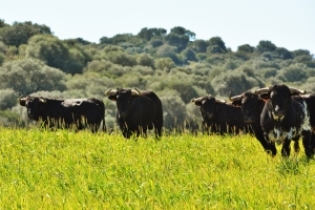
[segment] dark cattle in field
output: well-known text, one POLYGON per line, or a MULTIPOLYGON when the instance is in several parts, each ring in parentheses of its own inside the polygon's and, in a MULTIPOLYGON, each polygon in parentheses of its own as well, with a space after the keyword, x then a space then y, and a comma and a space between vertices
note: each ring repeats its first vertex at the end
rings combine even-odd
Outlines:
POLYGON ((155 133, 156 137, 160 137, 162 132, 163 122, 163 113, 162 104, 159 98, 155 93, 151 91, 147 91, 141 92, 136 89, 118 89, 110 89, 104 93, 111 100, 116 101, 117 113, 116 118, 122 132, 125 138, 130 138, 131 134, 136 131, 138 137, 142 131, 145 136, 146 136, 147 129, 155 129, 155 133))
POLYGON ((299 100, 304 100, 306 103, 309 109, 310 117, 310 122, 312 129, 313 133, 315 133, 315 94, 301 94, 297 96, 293 96, 294 100, 301 101, 299 100))
POLYGON ((310 117, 307 104, 304 99, 300 98, 298 100, 293 98, 292 95, 302 94, 306 92, 295 88, 290 88, 285 85, 274 85, 270 87, 258 89, 255 92, 266 100, 260 118, 260 123, 264 137, 267 142, 274 142, 278 144, 283 144, 282 151, 281 151, 283 156, 290 156, 290 146, 291 140, 299 141, 297 140, 302 137, 306 156, 310 158, 314 155, 314 151, 311 134, 310 117))
POLYGON ((19 99, 20 106, 25 106, 27 110, 27 114, 28 118, 37 121, 43 122, 44 126, 55 126, 59 128, 69 128, 72 124, 79 130, 80 130, 88 126, 93 132, 97 132, 102 121, 103 123, 103 131, 106 131, 104 113, 105 115, 105 107, 103 101, 98 100, 93 98, 89 99, 53 99, 38 97, 27 96, 19 99))
MULTIPOLYGON (((233 104, 237 106, 241 106, 244 116, 245 123, 250 124, 253 129, 255 136, 260 142, 266 151, 270 152, 274 155, 276 154, 276 150, 274 142, 267 142, 264 137, 262 129, 260 123, 260 118, 262 110, 265 104, 266 99, 267 93, 261 97, 256 93, 250 92, 252 91, 248 91, 241 94, 235 96, 229 97, 233 104)), ((291 98, 302 103, 304 99, 309 109, 310 117, 310 123, 312 127, 313 133, 312 138, 315 138, 314 132, 315 130, 315 109, 312 107, 315 107, 315 94, 309 95, 311 94, 303 95, 295 95, 304 91, 291 91, 293 95, 291 98)), ((299 150, 299 146, 298 139, 294 139, 294 148, 297 153, 299 150)), ((290 89, 295 90, 294 87, 290 89)))
POLYGON ((203 127, 210 133, 218 133, 222 134, 229 133, 238 133, 239 131, 244 129, 244 122, 242 113, 240 107, 236 107, 226 103, 226 101, 222 100, 218 100, 211 96, 204 96, 206 97, 201 97, 191 100, 191 102, 200 107, 201 114, 203 119, 203 127))
POLYGON ((304 100, 306 103, 308 107, 308 109, 310 116, 310 123, 312 131, 312 148, 315 149, 315 94, 303 94, 301 95, 293 96, 293 99, 297 101, 299 101, 304 100))
POLYGON ((230 100, 231 100, 233 105, 236 106, 240 106, 243 113, 245 124, 249 126, 252 130, 254 134, 257 139, 261 144, 264 147, 265 151, 274 155, 276 154, 276 148, 274 142, 268 142, 264 137, 264 136, 260 123, 260 117, 262 110, 265 105, 265 100, 262 99, 259 95, 254 93, 250 91, 247 91, 243 93, 235 96, 229 96, 230 100))

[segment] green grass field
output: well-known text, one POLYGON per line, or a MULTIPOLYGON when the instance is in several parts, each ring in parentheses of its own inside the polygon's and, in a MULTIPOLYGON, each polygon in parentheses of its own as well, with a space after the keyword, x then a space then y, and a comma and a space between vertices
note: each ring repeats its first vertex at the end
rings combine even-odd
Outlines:
POLYGON ((298 155, 292 154, 290 158, 282 158, 279 154, 274 158, 269 157, 255 138, 247 135, 233 136, 193 136, 188 134, 164 136, 159 140, 155 140, 151 134, 147 139, 141 138, 137 139, 125 140, 120 133, 110 135, 105 133, 93 134, 87 131, 75 132, 61 130, 55 131, 16 129, 0 128, 0 209, 7 209, 243 209, 315 209, 315 160, 307 161, 303 149, 298 155))

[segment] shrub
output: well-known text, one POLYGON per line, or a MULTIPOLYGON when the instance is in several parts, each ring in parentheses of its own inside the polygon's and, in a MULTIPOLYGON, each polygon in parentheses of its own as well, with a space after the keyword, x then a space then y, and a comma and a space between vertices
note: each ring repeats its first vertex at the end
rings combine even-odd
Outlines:
POLYGON ((15 105, 17 104, 18 95, 17 94, 13 89, 4 89, 0 90, 0 109, 2 110, 9 109, 15 105))
POLYGON ((44 90, 48 91, 55 90, 65 90, 66 87, 64 83, 66 76, 63 72, 57 69, 47 66, 42 62, 38 60, 30 59, 24 59, 26 60, 21 60, 9 62, 6 62, 4 66, 0 68, 0 88, 3 89, 12 88, 19 95, 27 95, 33 92, 44 90))

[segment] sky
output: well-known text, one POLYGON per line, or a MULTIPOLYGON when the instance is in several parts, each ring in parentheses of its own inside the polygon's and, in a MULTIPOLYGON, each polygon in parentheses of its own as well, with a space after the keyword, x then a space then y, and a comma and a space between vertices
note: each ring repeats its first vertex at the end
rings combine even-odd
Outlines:
POLYGON ((291 51, 299 49, 306 49, 315 55, 315 0, 193 0, 131 0, 90 0, 86 1, 62 0, 6 0, 1 2, 0 13, 0 18, 10 25, 15 21, 20 22, 29 21, 50 27, 52 33, 60 39, 81 38, 88 41, 98 43, 101 37, 112 37, 118 34, 129 33, 136 35, 143 28, 164 28, 169 32, 172 27, 180 26, 195 33, 197 39, 209 40, 211 37, 218 36, 224 41, 226 46, 236 51, 238 46, 246 44, 256 47, 261 40, 269 40, 278 47, 283 47, 291 51))

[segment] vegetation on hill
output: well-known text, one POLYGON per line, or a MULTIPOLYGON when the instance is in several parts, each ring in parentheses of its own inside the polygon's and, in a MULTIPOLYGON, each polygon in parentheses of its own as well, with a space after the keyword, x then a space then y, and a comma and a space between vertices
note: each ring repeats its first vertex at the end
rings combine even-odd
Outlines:
POLYGON ((25 121, 24 114, 25 110, 17 104, 17 97, 28 95, 63 98, 94 97, 105 101, 106 109, 106 119, 108 126, 114 126, 115 105, 105 97, 104 92, 111 87, 134 87, 144 90, 154 90, 160 97, 164 105, 165 126, 170 127, 182 126, 185 121, 200 121, 200 115, 197 108, 188 103, 191 98, 210 94, 218 98, 226 99, 231 90, 234 95, 253 88, 279 83, 285 83, 305 89, 309 92, 315 92, 315 60, 312 54, 306 49, 298 49, 290 51, 267 40, 261 40, 255 47, 242 42, 235 52, 227 47, 224 41, 219 37, 211 37, 207 40, 195 39, 196 34, 188 29, 177 25, 169 31, 162 28, 141 28, 138 34, 118 34, 112 37, 101 37, 98 43, 91 43, 81 38, 61 40, 53 34, 51 29, 47 26, 29 22, 16 22, 11 25, 0 19, 0 124, 7 126, 14 125, 25 121))

